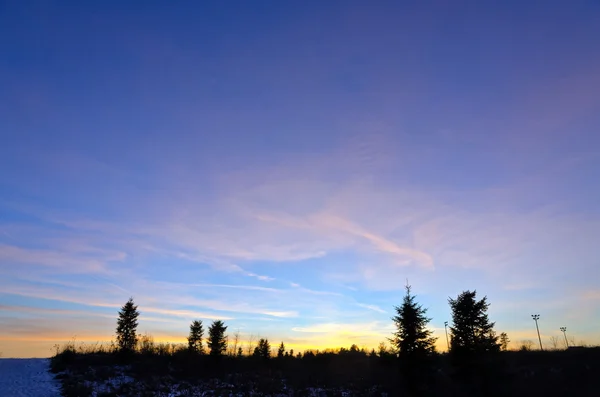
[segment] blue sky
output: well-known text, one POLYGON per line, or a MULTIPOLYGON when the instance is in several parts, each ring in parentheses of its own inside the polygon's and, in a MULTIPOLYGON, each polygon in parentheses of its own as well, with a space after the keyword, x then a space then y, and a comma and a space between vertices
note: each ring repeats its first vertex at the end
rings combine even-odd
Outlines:
POLYGON ((445 348, 443 323, 451 318, 446 300, 469 288, 489 297, 491 319, 516 342, 537 337, 530 314, 538 313, 544 343, 564 325, 578 342, 598 343, 600 308, 599 270, 600 200, 600 7, 595 1, 497 2, 289 2, 145 2, 141 4, 37 1, 0 3, 0 308, 0 350, 6 356, 48 356, 52 344, 74 338, 81 341, 109 340, 114 333, 116 309, 133 295, 142 313, 140 329, 160 340, 182 341, 192 319, 222 319, 245 340, 261 336, 296 347, 375 346, 391 334, 393 306, 400 303, 407 280, 429 312, 441 349, 445 348))

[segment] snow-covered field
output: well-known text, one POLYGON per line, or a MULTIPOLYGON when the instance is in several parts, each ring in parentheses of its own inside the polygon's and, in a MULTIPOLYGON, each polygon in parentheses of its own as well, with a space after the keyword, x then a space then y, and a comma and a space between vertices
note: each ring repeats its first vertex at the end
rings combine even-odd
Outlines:
MULTIPOLYGON (((83 386, 82 395, 94 397, 103 393, 113 393, 125 396, 131 396, 148 395, 148 391, 152 389, 152 395, 163 397, 194 397, 224 395, 239 397, 249 395, 260 396, 265 395, 248 387, 244 387, 244 392, 232 384, 215 379, 193 384, 178 382, 169 377, 162 382, 153 381, 153 385, 148 385, 141 381, 137 381, 129 376, 125 375, 125 367, 115 366, 111 367, 111 376, 94 377, 95 370, 84 375, 91 379, 73 377, 74 384, 83 386)), ((61 397, 61 384, 49 370, 49 359, 0 359, 0 397, 61 397)), ((292 395, 298 395, 310 397, 319 397, 331 395, 342 396, 351 396, 350 392, 341 389, 333 390, 328 390, 320 388, 307 388, 296 393, 287 387, 284 383, 278 392, 271 392, 266 395, 285 397, 292 395)), ((375 393, 374 389, 370 395, 378 395, 385 396, 385 393, 375 393)))
POLYGON ((59 381, 54 379, 54 375, 49 372, 49 359, 16 359, 4 358, 0 360, 0 396, 5 397, 60 397, 60 385, 59 381))

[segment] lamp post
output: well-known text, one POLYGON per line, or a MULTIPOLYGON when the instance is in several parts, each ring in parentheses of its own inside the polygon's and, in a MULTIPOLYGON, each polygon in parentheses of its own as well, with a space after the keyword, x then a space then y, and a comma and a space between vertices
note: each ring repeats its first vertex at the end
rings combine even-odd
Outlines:
POLYGON ((564 336, 567 349, 568 349, 569 345, 568 346, 568 341, 566 336, 566 332, 567 328, 565 327, 560 327, 560 331, 562 331, 564 336))
POLYGON ((446 321, 444 322, 445 328, 445 332, 446 336, 447 346, 448 352, 449 350, 449 342, 447 329, 448 325, 448 321, 446 321))
POLYGON ((541 338, 539 330, 538 321, 540 317, 540 315, 538 314, 533 314, 535 315, 531 315, 531 316, 535 322, 540 346, 540 350, 543 350, 541 338))

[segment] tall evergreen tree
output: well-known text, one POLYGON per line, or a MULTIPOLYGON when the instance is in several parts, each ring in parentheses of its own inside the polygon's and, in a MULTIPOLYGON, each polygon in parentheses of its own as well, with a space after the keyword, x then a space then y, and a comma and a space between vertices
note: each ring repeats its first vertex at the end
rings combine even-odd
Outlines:
POLYGON ((427 309, 416 302, 415 296, 411 294, 411 287, 407 284, 405 296, 400 306, 395 307, 396 315, 392 318, 396 327, 396 331, 393 338, 390 339, 394 349, 401 361, 401 369, 404 375, 409 394, 418 394, 423 386, 428 383, 427 379, 431 373, 431 364, 430 359, 435 351, 435 342, 436 338, 432 336, 432 332, 427 328, 427 324, 432 320, 426 316, 427 309))
POLYGON ((254 351, 254 355, 255 357, 259 357, 265 359, 269 359, 271 354, 271 349, 270 344, 267 339, 263 338, 261 338, 258 343, 254 351))
POLYGON ((204 330, 203 328, 202 321, 196 320, 191 323, 190 328, 190 332, 188 338, 188 346, 190 351, 197 353, 203 353, 202 339, 204 334, 204 330))
POLYGON ((414 295, 411 295, 411 287, 407 285, 405 294, 402 305, 395 307, 396 315, 392 318, 396 327, 396 331, 390 340, 399 357, 409 359, 420 357, 426 357, 435 351, 435 342, 437 338, 432 337, 432 332, 426 328, 431 319, 426 316, 427 310, 417 303, 414 295))
POLYGON ((210 326, 208 330, 209 337, 207 342, 211 357, 212 356, 221 356, 225 354, 227 347, 227 337, 225 333, 227 328, 221 320, 215 320, 210 326))
POLYGON ((285 353, 285 346, 283 342, 283 340, 279 346, 277 354, 278 359, 279 358, 283 358, 285 353))
POLYGON ((121 352, 130 352, 134 351, 137 343, 137 336, 136 332, 138 324, 137 319, 139 315, 138 308, 131 297, 120 310, 118 314, 116 333, 117 342, 121 352))
POLYGON ((455 299, 449 299, 449 303, 452 311, 452 317, 453 323, 450 328, 451 332, 451 347, 450 351, 458 355, 470 355, 498 351, 500 346, 497 341, 498 338, 493 329, 495 323, 489 321, 487 313, 489 306, 486 296, 480 300, 476 300, 476 291, 464 291, 455 299))

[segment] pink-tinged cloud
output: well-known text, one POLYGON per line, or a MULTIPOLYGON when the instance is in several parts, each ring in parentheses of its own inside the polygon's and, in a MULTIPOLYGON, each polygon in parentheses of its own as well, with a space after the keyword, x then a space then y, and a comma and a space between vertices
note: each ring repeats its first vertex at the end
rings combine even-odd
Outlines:
POLYGON ((122 254, 114 256, 105 256, 101 258, 92 258, 84 256, 77 256, 70 252, 66 252, 38 249, 28 249, 2 244, 0 244, 0 261, 7 263, 46 266, 53 268, 59 271, 65 271, 71 273, 83 273, 88 272, 101 273, 106 272, 106 263, 110 261, 120 261, 124 259, 126 255, 122 254))

